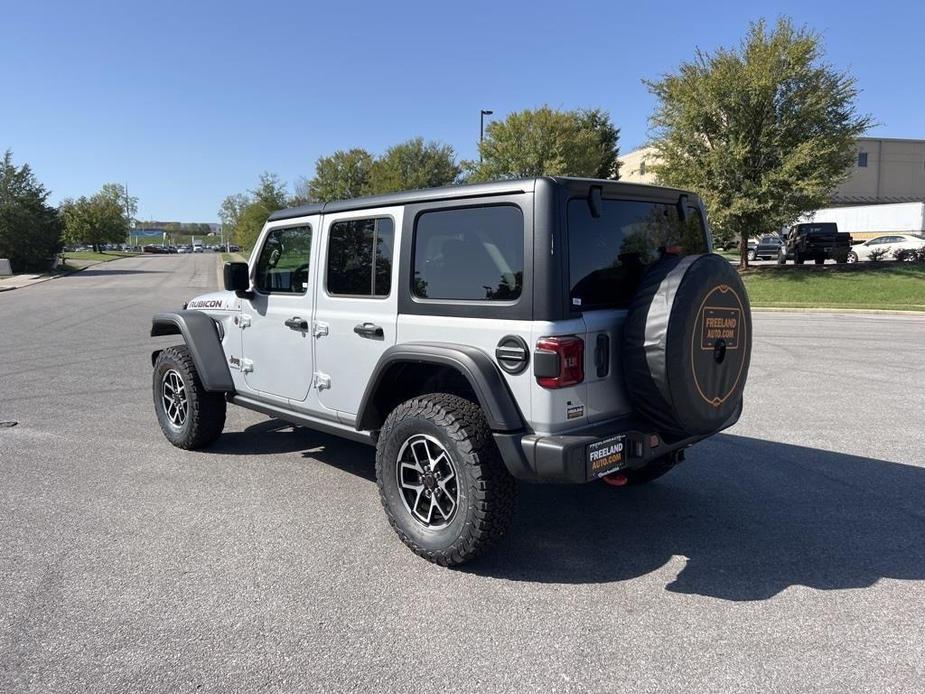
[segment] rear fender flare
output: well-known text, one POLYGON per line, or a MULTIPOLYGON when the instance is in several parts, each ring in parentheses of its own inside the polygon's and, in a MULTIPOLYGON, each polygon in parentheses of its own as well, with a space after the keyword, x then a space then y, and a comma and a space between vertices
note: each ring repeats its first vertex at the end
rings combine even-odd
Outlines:
POLYGON ((389 369, 400 364, 433 364, 449 367, 464 377, 471 387, 492 431, 516 431, 524 428, 524 420, 502 374, 489 355, 476 347, 439 343, 417 342, 395 345, 386 349, 380 358, 370 378, 360 404, 355 425, 358 430, 374 430, 380 428, 389 412, 379 412, 375 404, 375 396, 389 369))

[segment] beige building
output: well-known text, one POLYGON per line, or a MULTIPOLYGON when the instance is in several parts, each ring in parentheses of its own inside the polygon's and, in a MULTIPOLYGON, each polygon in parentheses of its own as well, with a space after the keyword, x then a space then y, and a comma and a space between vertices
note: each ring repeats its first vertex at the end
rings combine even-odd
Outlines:
MULTIPOLYGON (((837 189, 832 199, 833 206, 925 201, 925 140, 864 137, 857 141, 857 155, 852 166, 848 180, 837 189)), ((658 159, 652 147, 643 147, 621 156, 620 177, 624 182, 657 183, 650 167, 658 159)))

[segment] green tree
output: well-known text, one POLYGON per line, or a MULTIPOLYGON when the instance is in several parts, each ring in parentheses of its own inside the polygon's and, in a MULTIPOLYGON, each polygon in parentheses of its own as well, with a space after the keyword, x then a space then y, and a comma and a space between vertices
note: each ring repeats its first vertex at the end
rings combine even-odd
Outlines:
POLYGON ((107 183, 101 187, 100 194, 115 201, 122 207, 127 224, 130 227, 137 215, 138 205, 138 196, 129 196, 127 187, 121 184, 115 183, 107 183))
POLYGON ((124 242, 128 231, 128 222, 123 205, 124 201, 113 195, 111 190, 104 189, 89 198, 83 196, 76 200, 66 200, 61 203, 60 212, 64 226, 64 238, 69 244, 86 243, 93 245, 95 251, 99 251, 102 244, 124 242))
POLYGON ((479 144, 480 162, 463 162, 467 172, 467 180, 474 181, 547 175, 567 175, 614 179, 618 177, 618 130, 613 124, 608 113, 600 109, 563 111, 544 106, 510 114, 506 119, 491 122, 486 128, 484 140, 479 144))
POLYGON ((663 183, 698 191, 709 205, 712 225, 720 235, 738 234, 741 238, 741 265, 747 267, 747 238, 762 231, 779 229, 802 214, 826 205, 835 187, 848 175, 856 140, 871 124, 870 118, 855 112, 856 89, 854 77, 825 65, 820 37, 805 28, 795 28, 790 19, 782 18, 771 31, 763 20, 752 24, 740 47, 707 53, 698 51, 693 60, 681 64, 677 71, 647 85, 658 101, 651 120, 659 162, 652 168, 663 183))
POLYGON ((404 190, 423 189, 447 185, 455 181, 460 174, 461 169, 455 160, 455 153, 452 147, 434 141, 425 142, 423 138, 419 137, 390 147, 385 153, 373 163, 369 178, 368 193, 379 194, 404 190))
POLYGON ((222 203, 218 212, 219 218, 225 229, 226 233, 231 232, 236 228, 243 212, 252 201, 248 195, 244 193, 237 193, 226 197, 222 203))
POLYGON ((306 197, 303 192, 299 194, 307 198, 307 202, 325 202, 333 200, 348 199, 368 194, 370 177, 374 159, 370 153, 361 148, 354 148, 346 151, 340 150, 329 156, 318 158, 315 167, 315 175, 308 181, 306 197))
POLYGON ((37 180, 27 163, 19 167, 14 165, 11 151, 7 150, 0 164, 0 257, 9 259, 14 272, 41 271, 49 268, 51 260, 61 248, 61 225, 56 209, 46 204, 49 193, 37 180))
POLYGON ((240 212, 232 232, 235 242, 244 248, 251 248, 255 245, 263 226, 271 213, 287 206, 287 195, 285 187, 276 174, 266 172, 261 175, 256 188, 250 191, 246 198, 248 202, 240 212))

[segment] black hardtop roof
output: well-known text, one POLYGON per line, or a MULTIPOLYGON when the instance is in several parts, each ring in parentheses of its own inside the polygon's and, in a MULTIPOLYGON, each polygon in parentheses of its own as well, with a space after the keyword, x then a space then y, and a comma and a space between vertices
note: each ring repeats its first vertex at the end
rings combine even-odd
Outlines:
MULTIPOLYGON (((427 189, 404 191, 380 195, 312 204, 275 211, 268 218, 269 222, 324 213, 339 212, 414 203, 473 198, 533 192, 538 181, 545 181, 551 184, 571 189, 581 188, 586 189, 592 185, 599 185, 609 192, 650 194, 654 191, 671 191, 678 194, 686 193, 681 190, 659 186, 599 179, 554 176, 516 179, 470 184, 453 185, 427 189)), ((695 198, 694 193, 687 193, 695 198)))

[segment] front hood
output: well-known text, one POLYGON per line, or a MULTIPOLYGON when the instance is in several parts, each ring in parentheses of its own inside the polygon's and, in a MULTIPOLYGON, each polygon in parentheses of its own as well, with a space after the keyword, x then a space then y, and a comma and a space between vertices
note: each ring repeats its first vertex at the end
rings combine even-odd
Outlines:
POLYGON ((241 301, 232 291, 218 291, 197 296, 189 301, 186 308, 192 310, 199 310, 208 312, 225 311, 238 311, 241 307, 241 301))

